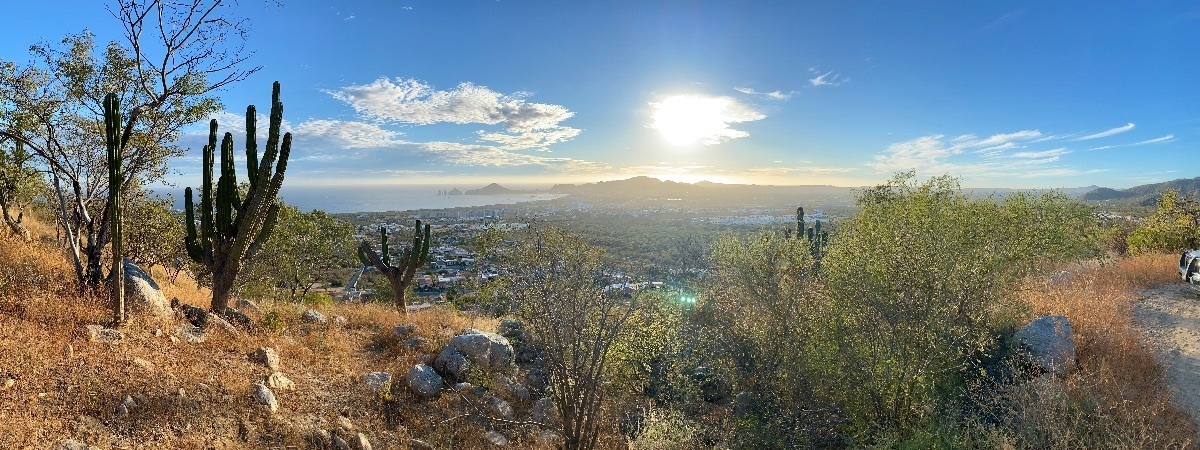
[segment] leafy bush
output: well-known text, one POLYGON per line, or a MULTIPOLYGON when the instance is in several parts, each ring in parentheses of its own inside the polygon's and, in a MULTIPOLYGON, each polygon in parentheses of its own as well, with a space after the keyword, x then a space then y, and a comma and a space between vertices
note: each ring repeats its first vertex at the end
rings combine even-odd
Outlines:
POLYGON ((1145 220, 1141 226, 1131 232, 1128 237, 1128 248, 1131 254, 1140 254, 1154 252, 1177 252, 1184 249, 1200 248, 1200 201, 1183 195, 1176 191, 1170 190, 1162 194, 1157 203, 1156 212, 1145 220))

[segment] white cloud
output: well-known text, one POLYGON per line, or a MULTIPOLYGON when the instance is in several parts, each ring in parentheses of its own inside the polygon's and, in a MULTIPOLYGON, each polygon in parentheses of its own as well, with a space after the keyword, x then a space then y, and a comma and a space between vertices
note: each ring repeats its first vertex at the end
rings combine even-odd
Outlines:
POLYGON ((1080 141, 1089 140, 1107 137, 1129 131, 1135 128, 1135 123, 1128 123, 1127 125, 1110 129, 1105 131, 1087 135, 1072 139, 1072 141, 1080 141))
POLYGON ((369 84, 347 86, 335 91, 325 91, 333 97, 350 105, 358 112, 371 118, 423 125, 445 122, 460 124, 480 123, 492 125, 502 123, 511 131, 522 131, 551 128, 575 114, 566 108, 558 105, 526 102, 525 98, 530 94, 519 92, 508 96, 468 82, 462 83, 452 90, 440 91, 427 84, 415 79, 394 79, 381 78, 369 84))
POLYGON ((839 74, 832 71, 828 71, 823 73, 814 67, 809 70, 817 75, 809 79, 810 87, 831 86, 835 87, 850 81, 849 78, 844 78, 839 74))
POLYGON ((1011 157, 1018 158, 1027 158, 1031 159, 1056 157, 1072 153, 1072 152, 1064 148, 1059 148, 1050 150, 1031 152, 1020 152, 1012 154, 1011 157))
POLYGON ((1032 139, 1040 137, 1041 133, 1035 130, 1027 130, 1014 133, 998 134, 981 140, 973 135, 965 135, 949 139, 942 135, 928 135, 890 145, 866 165, 879 173, 889 173, 897 171, 916 170, 921 173, 934 174, 946 173, 973 178, 1029 178, 1078 175, 1097 171, 1082 170, 1059 162, 1061 157, 1071 153, 1067 148, 1060 148, 1038 151, 1004 152, 1011 148, 1022 148, 1032 139), (975 151, 965 150, 982 148, 975 151))
POLYGON ((796 176, 810 176, 833 175, 853 172, 860 169, 854 168, 832 167, 823 167, 811 166, 809 167, 791 167, 793 168, 781 167, 755 168, 745 170, 745 175, 756 177, 773 177, 796 176))
POLYGON ((711 96, 696 94, 683 94, 665 98, 661 101, 648 103, 653 110, 651 123, 647 127, 659 130, 668 141, 678 145, 698 143, 705 145, 715 145, 730 140, 750 136, 747 132, 731 128, 729 125, 765 119, 765 115, 727 96, 711 96))
POLYGON ((763 96, 773 100, 786 101, 790 99, 794 95, 799 93, 799 91, 792 91, 784 92, 779 90, 768 92, 760 92, 751 88, 743 87, 734 87, 734 90, 747 95, 763 96))
POLYGON ((416 79, 397 79, 380 78, 370 84, 349 86, 333 91, 327 91, 331 96, 348 104, 365 117, 377 120, 422 125, 439 123, 503 125, 506 132, 481 130, 476 132, 482 141, 499 143, 506 150, 540 149, 547 150, 547 146, 571 140, 583 131, 560 123, 574 116, 574 112, 561 105, 527 102, 528 93, 522 92, 507 95, 470 83, 462 83, 453 89, 442 91, 416 79))
POLYGON ((1130 145, 1142 145, 1169 141, 1174 140, 1175 136, 1172 134, 1161 137, 1143 141, 1132 144, 1130 145))
POLYGON ((480 141, 499 143, 501 149, 513 150, 536 149, 547 152, 550 145, 568 141, 579 135, 583 130, 570 127, 557 127, 552 129, 541 131, 529 131, 513 134, 497 132, 489 132, 481 131, 477 132, 480 141))
POLYGON ((299 124, 294 130, 295 145, 299 146, 310 145, 326 147, 351 149, 358 148, 380 148, 392 146, 402 142, 397 139, 403 133, 382 129, 377 125, 363 122, 332 120, 312 120, 299 124))
POLYGON ((419 144, 422 150, 448 163, 460 165, 497 167, 540 166, 564 173, 597 173, 611 168, 608 164, 604 163, 580 160, 571 158, 552 158, 511 152, 496 147, 464 144, 452 142, 430 142, 419 144))

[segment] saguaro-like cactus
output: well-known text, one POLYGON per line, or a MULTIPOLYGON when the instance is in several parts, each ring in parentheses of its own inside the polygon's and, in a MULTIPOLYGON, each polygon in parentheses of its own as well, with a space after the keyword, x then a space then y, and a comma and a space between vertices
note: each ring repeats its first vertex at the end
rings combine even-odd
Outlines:
POLYGON ((284 134, 280 146, 280 131, 283 107, 280 101, 280 86, 276 81, 273 86, 270 120, 265 153, 259 161, 256 137, 256 111, 253 104, 246 109, 246 153, 249 186, 244 200, 239 197, 233 154, 233 142, 231 133, 226 133, 221 143, 221 171, 215 189, 213 185, 214 152, 217 144, 217 120, 210 121, 209 144, 203 149, 203 168, 198 231, 191 187, 185 189, 185 209, 187 232, 185 242, 189 256, 209 269, 212 275, 213 287, 212 312, 225 315, 238 273, 244 262, 251 259, 269 236, 275 224, 279 208, 277 196, 283 181, 292 141, 291 133, 284 134))
POLYGON ((828 231, 823 231, 821 221, 818 219, 814 221, 814 226, 806 228, 804 217, 804 211, 803 207, 799 207, 796 214, 797 230, 797 238, 804 237, 809 241, 811 254, 818 262, 824 256, 829 239, 829 235, 828 231))
POLYGON ((385 226, 380 228, 381 238, 381 254, 375 252, 369 242, 361 241, 358 251, 358 256, 363 264, 373 266, 381 272, 390 282, 394 292, 396 307, 407 315, 407 307, 405 299, 405 292, 411 284, 417 270, 428 262, 430 239, 430 226, 426 224, 422 234, 421 221, 417 220, 415 227, 413 242, 412 246, 404 249, 398 265, 392 265, 385 226))
POLYGON ((115 93, 109 93, 103 100, 107 154, 107 165, 109 172, 109 188, 108 206, 111 222, 111 251, 113 259, 110 272, 111 286, 111 299, 113 306, 113 324, 121 324, 125 321, 124 304, 124 272, 123 255, 121 190, 123 178, 121 169, 122 151, 120 143, 121 123, 119 99, 115 93))

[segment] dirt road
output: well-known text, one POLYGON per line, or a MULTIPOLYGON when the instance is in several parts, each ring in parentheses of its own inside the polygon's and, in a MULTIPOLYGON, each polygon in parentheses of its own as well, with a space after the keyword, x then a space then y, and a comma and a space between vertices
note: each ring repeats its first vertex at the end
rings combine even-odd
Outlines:
POLYGON ((1174 397, 1178 405, 1189 413, 1200 427, 1200 287, 1179 283, 1159 287, 1143 292, 1144 298, 1136 303, 1133 315, 1134 323, 1144 331, 1159 361, 1165 367, 1167 380, 1175 390, 1174 397))

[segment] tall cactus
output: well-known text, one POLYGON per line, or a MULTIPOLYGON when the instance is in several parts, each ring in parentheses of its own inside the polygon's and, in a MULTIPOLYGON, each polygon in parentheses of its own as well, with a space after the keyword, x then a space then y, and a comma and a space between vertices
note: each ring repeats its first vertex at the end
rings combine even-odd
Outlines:
POLYGON ((108 93, 103 101, 107 152, 107 165, 109 173, 109 188, 108 206, 111 222, 111 240, 112 266, 110 271, 111 285, 111 299, 113 306, 113 321, 117 326, 125 321, 124 302, 124 284, 122 208, 121 197, 123 177, 121 167, 123 153, 120 144, 121 122, 119 99, 115 93, 108 93))
POLYGON ((407 316, 406 291, 411 284, 417 270, 428 262, 430 241, 430 226, 426 224, 422 234, 421 221, 417 220, 415 226, 413 242, 412 246, 404 249, 398 265, 392 265, 385 227, 380 227, 382 255, 375 252, 369 242, 363 241, 359 244, 358 253, 360 261, 365 265, 375 266, 390 282, 394 292, 395 306, 407 316))
POLYGON ((829 231, 822 231, 822 225, 819 219, 815 220, 812 227, 806 227, 803 207, 799 207, 796 214, 797 228, 797 238, 806 238, 810 244, 810 251, 814 259, 819 263, 820 259, 824 256, 829 239, 829 231))
POLYGON ((238 187, 233 156, 233 141, 231 133, 226 133, 221 143, 221 159, 220 176, 214 189, 213 182, 214 153, 217 145, 217 120, 210 121, 209 144, 203 148, 203 169, 199 215, 199 230, 197 230, 196 215, 191 187, 185 189, 185 209, 187 232, 185 241, 189 257, 210 269, 213 281, 213 295, 211 311, 225 315, 237 276, 244 262, 252 259, 272 231, 277 219, 279 207, 277 197, 283 181, 292 141, 291 133, 284 134, 280 146, 280 132, 283 106, 280 100, 280 85, 276 81, 273 86, 269 128, 265 152, 259 161, 256 137, 256 111, 253 104, 246 109, 246 154, 249 186, 244 199, 239 199, 238 187))

